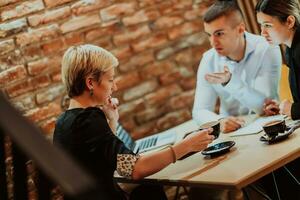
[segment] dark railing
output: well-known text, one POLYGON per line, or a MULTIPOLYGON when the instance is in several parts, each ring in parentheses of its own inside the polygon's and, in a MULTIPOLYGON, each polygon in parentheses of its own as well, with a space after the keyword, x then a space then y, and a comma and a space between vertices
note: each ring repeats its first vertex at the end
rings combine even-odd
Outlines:
POLYGON ((37 198, 43 200, 51 199, 51 190, 54 185, 59 187, 65 195, 73 199, 86 200, 107 199, 104 195, 104 191, 100 191, 95 182, 88 174, 81 170, 75 162, 63 151, 46 140, 41 131, 35 126, 24 118, 21 113, 17 111, 0 92, 0 199, 4 200, 9 198, 8 191, 7 177, 8 171, 6 161, 5 148, 5 138, 8 137, 12 141, 11 150, 13 174, 13 186, 12 195, 14 200, 24 200, 29 199, 29 194, 27 180, 28 174, 27 165, 30 159, 37 168, 37 181, 35 184, 37 192, 37 198))

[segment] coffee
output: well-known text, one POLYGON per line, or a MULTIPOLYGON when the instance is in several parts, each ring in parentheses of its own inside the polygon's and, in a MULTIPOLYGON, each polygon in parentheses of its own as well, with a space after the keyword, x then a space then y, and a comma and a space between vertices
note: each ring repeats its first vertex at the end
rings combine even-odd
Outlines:
POLYGON ((200 129, 204 129, 213 128, 212 134, 211 132, 210 134, 215 136, 215 139, 219 137, 220 131, 220 122, 218 121, 211 121, 213 122, 208 122, 204 124, 203 123, 200 127, 200 129))
POLYGON ((263 128, 263 129, 268 136, 271 137, 277 136, 280 133, 284 133, 286 128, 285 121, 286 120, 275 120, 270 122, 269 122, 264 125, 263 128))
POLYGON ((282 122, 281 120, 274 120, 276 121, 272 121, 265 124, 264 126, 272 126, 282 122))
POLYGON ((206 129, 214 126, 219 123, 218 121, 214 121, 212 122, 208 122, 204 124, 203 124, 199 127, 202 129, 206 129))

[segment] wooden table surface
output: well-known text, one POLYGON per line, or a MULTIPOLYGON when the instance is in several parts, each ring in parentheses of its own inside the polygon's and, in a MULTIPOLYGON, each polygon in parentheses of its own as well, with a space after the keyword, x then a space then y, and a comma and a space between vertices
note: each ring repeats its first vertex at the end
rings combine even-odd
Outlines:
MULTIPOLYGON (((161 171, 144 179, 139 181, 135 181, 121 177, 115 177, 118 182, 143 183, 152 183, 166 185, 191 186, 195 186, 230 189, 240 189, 267 174, 300 157, 300 129, 298 129, 285 140, 275 144, 269 145, 258 140, 263 133, 234 137, 230 137, 229 134, 221 134, 219 138, 214 141, 214 143, 231 140, 236 142, 235 146, 231 148, 230 152, 220 156, 213 158, 203 155, 199 152, 185 159, 170 165, 161 171)), ((191 120, 173 128, 177 131, 177 139, 180 140, 186 132, 197 129, 197 124, 191 120)), ((247 119, 252 121, 253 117, 247 119)))

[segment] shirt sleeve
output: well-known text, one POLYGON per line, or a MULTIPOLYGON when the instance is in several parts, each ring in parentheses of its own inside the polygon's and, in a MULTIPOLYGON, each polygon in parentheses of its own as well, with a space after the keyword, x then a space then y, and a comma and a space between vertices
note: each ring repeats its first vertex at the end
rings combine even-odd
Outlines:
POLYGON ((216 103, 218 96, 218 95, 212 85, 208 83, 205 79, 205 74, 210 73, 209 68, 211 64, 210 62, 211 58, 209 54, 204 54, 204 55, 200 63, 197 74, 197 82, 196 86, 195 97, 192 113, 193 119, 199 124, 201 124, 210 121, 218 120, 218 119, 222 117, 214 112, 216 103))
POLYGON ((100 109, 96 108, 88 108, 76 118, 73 128, 75 136, 73 142, 73 147, 80 149, 80 151, 93 155, 93 158, 96 159, 104 158, 104 162, 108 165, 114 170, 120 171, 120 175, 131 176, 134 166, 134 165, 138 158, 138 155, 135 155, 132 151, 128 149, 120 139, 114 135, 108 124, 104 114, 100 109), (127 170, 123 170, 124 167, 127 170), (126 158, 124 162, 122 161, 126 158))
POLYGON ((255 76, 255 80, 253 80, 253 84, 249 85, 242 81, 240 77, 236 76, 232 76, 232 77, 228 84, 224 87, 226 91, 230 93, 234 97, 242 104, 258 114, 262 112, 263 101, 267 98, 278 99, 278 90, 280 75, 280 69, 282 62, 280 50, 278 46, 272 46, 270 45, 263 56, 261 61, 259 64, 259 69, 255 76))

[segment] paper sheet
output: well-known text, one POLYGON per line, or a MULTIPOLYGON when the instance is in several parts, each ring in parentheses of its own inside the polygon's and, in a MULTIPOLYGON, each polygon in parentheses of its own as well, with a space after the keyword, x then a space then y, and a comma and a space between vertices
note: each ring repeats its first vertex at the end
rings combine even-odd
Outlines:
POLYGON ((239 129, 238 130, 231 133, 230 134, 231 137, 240 136, 245 135, 256 134, 262 131, 263 130, 262 127, 263 125, 274 120, 283 120, 284 118, 284 116, 282 115, 274 115, 276 116, 262 117, 261 117, 246 125, 246 126, 239 129))

